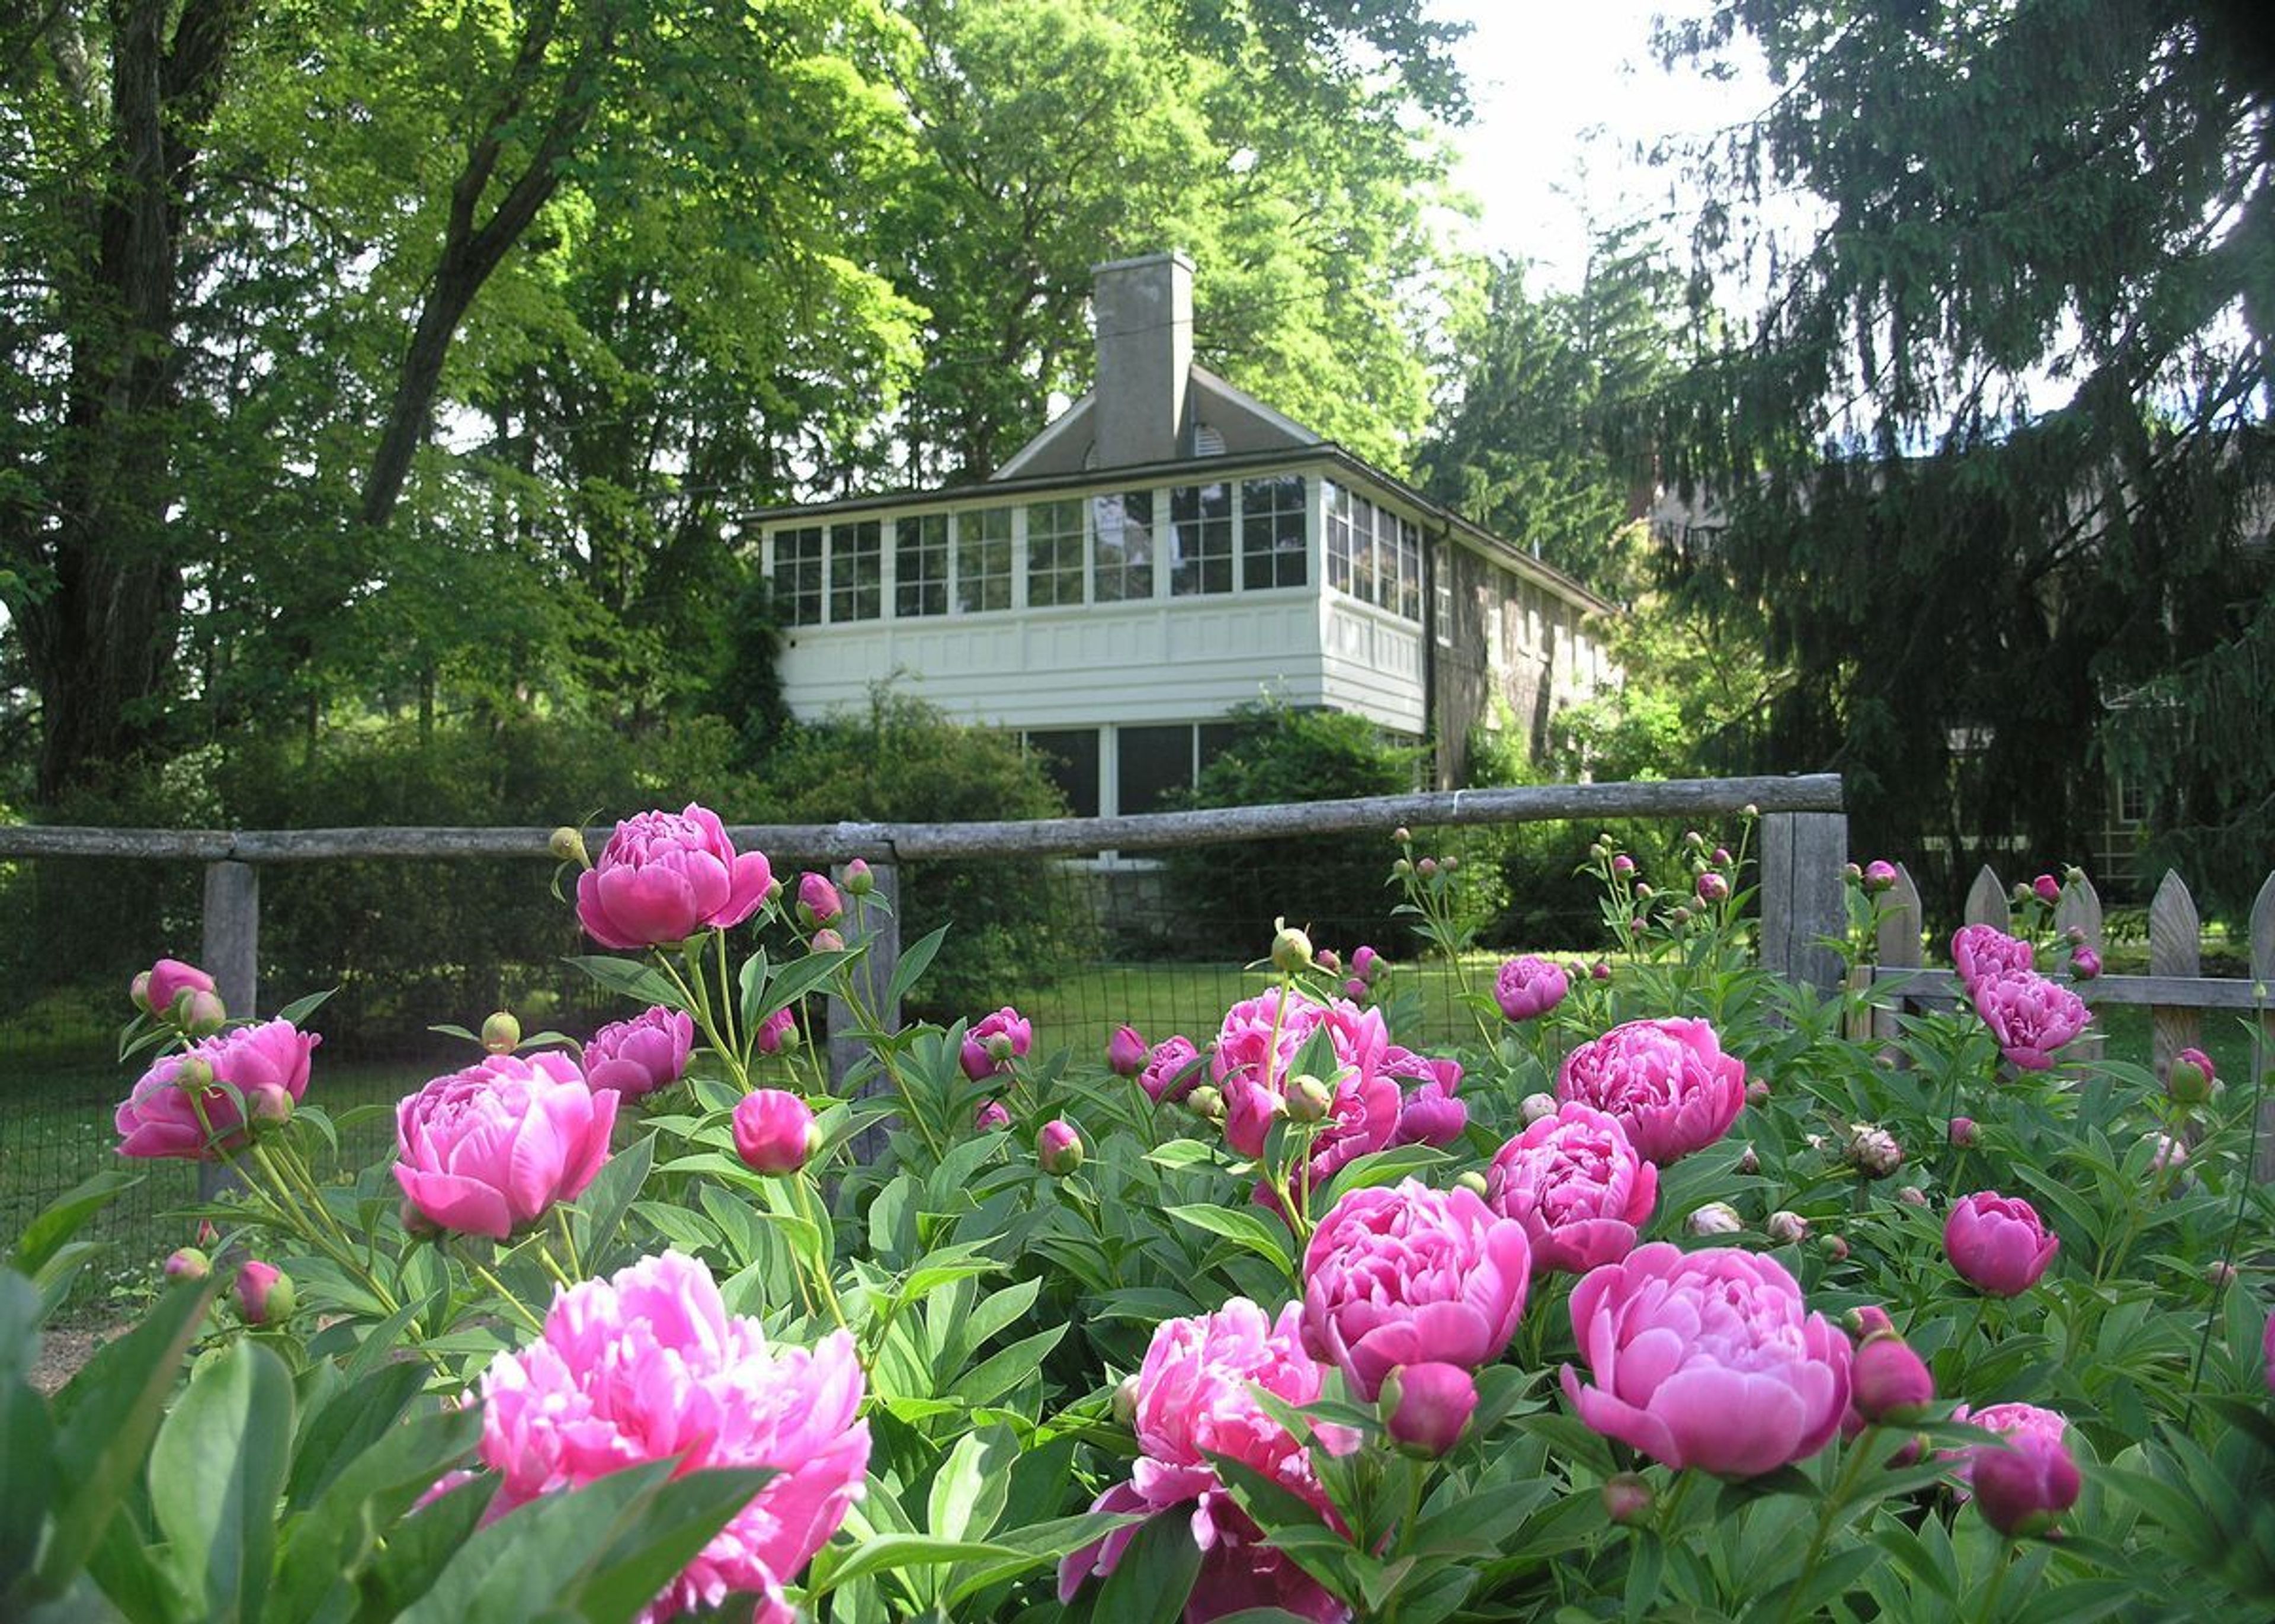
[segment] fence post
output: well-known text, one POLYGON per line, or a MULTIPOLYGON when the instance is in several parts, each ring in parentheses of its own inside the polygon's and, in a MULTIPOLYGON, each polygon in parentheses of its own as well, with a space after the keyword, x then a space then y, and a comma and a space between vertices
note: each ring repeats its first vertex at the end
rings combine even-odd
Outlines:
MULTIPOLYGON (((252 865, 223 859, 206 865, 203 895, 201 967, 215 978, 216 991, 232 1018, 250 1019, 258 1008, 259 870, 252 865)), ((208 1160, 199 1165, 200 1199, 210 1201, 229 1186, 230 1179, 221 1163, 208 1160)))
POLYGON ((2004 933, 2012 930, 2012 910, 2010 898, 1997 874, 1985 864, 1980 869, 1969 889, 1964 904, 1963 924, 1988 924, 2004 933))
MULTIPOLYGON (((2150 905, 2150 975, 2157 977, 2194 978, 2201 974, 2201 929, 2198 911, 2188 889, 2176 872, 2167 869, 2150 905)), ((2196 1045, 2200 1040, 2201 1012, 2193 1007, 2152 1004, 2152 1069, 2160 1085, 2165 1079, 2173 1059, 2181 1048, 2196 1045)))
MULTIPOLYGON (((2081 878, 2066 885, 2053 913, 2053 924, 2060 938, 2058 954, 2068 946, 2067 933, 2075 927, 2081 935, 2077 945, 2090 949, 2098 957, 2104 951, 2104 910, 2097 890, 2089 878, 2081 878)), ((2074 1059, 2088 1061, 2101 1060, 2106 1045, 2098 1027, 2091 1026, 2075 1042, 2070 1053, 2074 1059)))
POLYGON ((2249 916, 2249 967, 2259 1006, 2250 1081, 2259 1091, 2258 1149, 2256 1172, 2262 1182, 2275 1182, 2275 1101, 2267 1098, 2267 1088, 2275 1079, 2275 1013, 2268 1003, 2267 989, 2275 984, 2275 872, 2270 872, 2258 893, 2249 916))
MULTIPOLYGON (((898 865, 882 861, 870 866, 873 887, 867 899, 851 899, 850 906, 865 910, 862 926, 868 950, 856 970, 864 995, 885 1031, 897 1030, 901 1021, 897 1000, 884 1002, 900 957, 898 865)), ((833 993, 828 1001, 829 1070, 834 1091, 842 1092, 844 1080, 865 1052, 850 1007, 833 993)), ((843 893, 845 872, 841 865, 835 871, 835 883, 843 893)))
POLYGON ((1761 820, 1762 960, 1765 968, 1830 995, 1840 984, 1840 955, 1819 942, 1822 938, 1840 939, 1848 928, 1842 869, 1847 860, 1847 821, 1843 812, 1766 813, 1761 820))
MULTIPOLYGON (((1916 971, 1923 967, 1923 911, 1917 887, 1905 865, 1897 864, 1895 883, 1887 893, 1875 937, 1875 962, 1879 968, 1893 971, 1916 971)), ((1883 1046, 1881 1053, 1898 1067, 1908 1067, 1908 1056, 1894 1044, 1901 1031, 1900 1015, 1905 1001, 1900 997, 1886 1005, 1876 1004, 1872 1012, 1872 1036, 1883 1046)))

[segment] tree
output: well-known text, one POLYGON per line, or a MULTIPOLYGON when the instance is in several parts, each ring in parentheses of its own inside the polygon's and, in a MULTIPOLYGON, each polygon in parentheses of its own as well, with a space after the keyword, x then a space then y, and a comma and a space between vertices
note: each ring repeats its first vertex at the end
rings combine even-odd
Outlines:
MULTIPOLYGON (((1720 544, 1684 562, 1692 593, 1761 606, 1772 653, 1801 672, 1767 711, 1765 765, 1843 771, 1863 844, 1922 860, 1939 846, 1947 903, 1984 853, 2017 841, 2044 861, 2082 853, 2106 796, 2095 758, 2151 717, 2167 746, 2185 739, 2163 717, 2264 714, 2271 679, 2220 657, 2238 639, 2264 639, 2275 597, 2264 535, 2271 489, 2266 331, 2275 304, 2275 226, 2266 59, 2234 49, 2242 11, 2167 0, 2023 0, 1961 9, 1893 0, 1833 6, 1730 0, 1663 38, 1669 56, 1711 59, 1742 29, 1760 42, 1780 91, 1762 118, 1690 159, 1709 197, 1693 243, 1700 295, 1764 289, 1756 313, 1701 332, 1709 354, 1663 402, 1657 438, 1669 475, 1727 507, 1720 544), (1778 198, 1797 190, 1815 200, 1810 225, 1780 242, 1778 198)), ((2275 774, 2207 775, 2170 750, 2131 752, 2157 789, 2156 817, 2176 818, 2264 855, 2275 774)))

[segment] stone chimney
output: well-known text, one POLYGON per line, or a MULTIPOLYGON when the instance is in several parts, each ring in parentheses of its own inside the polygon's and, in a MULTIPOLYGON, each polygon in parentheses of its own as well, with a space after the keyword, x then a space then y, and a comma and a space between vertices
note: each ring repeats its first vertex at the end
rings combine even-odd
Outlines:
POLYGON ((1094 267, 1092 305, 1096 335, 1092 457, 1099 468, 1173 460, 1185 451, 1186 401, 1192 354, 1192 262, 1181 252, 1172 250, 1094 267))

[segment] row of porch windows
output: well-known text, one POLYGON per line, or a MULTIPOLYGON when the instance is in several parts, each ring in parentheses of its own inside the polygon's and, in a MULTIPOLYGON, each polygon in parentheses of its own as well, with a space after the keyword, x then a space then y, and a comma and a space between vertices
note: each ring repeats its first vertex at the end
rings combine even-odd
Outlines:
POLYGON ((1418 525, 1331 482, 1322 486, 1326 580, 1332 587, 1416 622, 1421 618, 1423 551, 1418 525))
POLYGON ((772 577, 777 608, 790 626, 879 620, 885 614, 887 554, 892 560, 892 614, 901 619, 1010 609, 1019 542, 1024 541, 1026 602, 1031 608, 1146 601, 1155 596, 1157 565, 1164 565, 1169 596, 1227 594, 1240 590, 1304 586, 1308 579, 1304 479, 1291 475, 976 510, 780 528, 772 534, 772 577))

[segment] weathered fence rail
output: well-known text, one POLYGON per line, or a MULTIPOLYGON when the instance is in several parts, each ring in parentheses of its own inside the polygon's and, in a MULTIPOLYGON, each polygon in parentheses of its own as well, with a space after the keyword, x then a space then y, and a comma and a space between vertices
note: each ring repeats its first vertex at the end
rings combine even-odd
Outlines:
MULTIPOLYGON (((2241 978, 2203 976, 2201 918, 2188 888, 2176 872, 2165 872, 2148 909, 2149 974, 2104 974, 2073 985, 2087 1005, 2145 1005, 2151 1014, 2151 1066, 2161 1082, 2176 1054, 2201 1042, 2203 1014, 2218 1009, 2257 1013, 2254 1084, 2275 1068, 2275 872, 2265 878, 2249 916, 2248 975, 2241 978)), ((1858 978, 1881 1003, 1873 1021, 1880 1036, 1893 1036, 1898 1012, 1906 1004, 1946 1005, 1959 1001, 1963 991, 1955 971, 1923 963, 1924 920, 1917 888, 1901 864, 1874 942, 1876 963, 1859 966, 1858 978)), ((2079 932, 2079 943, 2101 955, 2108 948, 2103 906, 2090 878, 2067 881, 2053 915, 2057 930, 2079 932)), ((1963 912, 1963 922, 2011 929, 2013 912, 2008 887, 1986 865, 1971 885, 1963 912)), ((2256 1175, 2275 1181, 2275 1103, 2263 1102, 2256 1175)))

